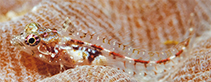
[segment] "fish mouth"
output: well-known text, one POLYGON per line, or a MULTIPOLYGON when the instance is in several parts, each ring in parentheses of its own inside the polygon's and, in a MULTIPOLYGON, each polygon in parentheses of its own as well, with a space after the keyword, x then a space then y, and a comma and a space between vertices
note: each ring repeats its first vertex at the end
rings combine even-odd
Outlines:
POLYGON ((26 45, 22 42, 24 42, 24 38, 20 35, 16 36, 13 36, 13 37, 10 42, 12 45, 17 46, 24 46, 26 45))

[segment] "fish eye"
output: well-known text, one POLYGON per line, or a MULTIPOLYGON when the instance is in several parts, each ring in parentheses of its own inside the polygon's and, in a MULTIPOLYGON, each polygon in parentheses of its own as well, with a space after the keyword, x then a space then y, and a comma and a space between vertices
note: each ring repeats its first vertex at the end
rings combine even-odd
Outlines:
POLYGON ((28 45, 33 46, 37 45, 40 41, 40 38, 36 35, 31 34, 27 36, 25 40, 25 43, 28 45))

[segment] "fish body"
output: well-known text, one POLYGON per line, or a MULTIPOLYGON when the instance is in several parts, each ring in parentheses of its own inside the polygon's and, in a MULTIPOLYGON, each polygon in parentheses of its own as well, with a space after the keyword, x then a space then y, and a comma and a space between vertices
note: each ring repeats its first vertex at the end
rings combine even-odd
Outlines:
MULTIPOLYGON (((43 27, 36 23, 31 23, 26 26, 23 33, 14 37, 11 41, 12 44, 20 46, 22 50, 47 63, 54 65, 60 65, 70 67, 74 67, 82 65, 98 65, 111 66, 122 70, 132 75, 138 79, 148 79, 152 78, 151 80, 167 78, 159 75, 167 73, 172 67, 173 69, 174 63, 178 63, 181 59, 180 55, 186 51, 189 45, 190 37, 189 37, 172 48, 168 49, 164 51, 153 51, 155 52, 144 50, 140 50, 125 46, 117 42, 108 40, 99 36, 93 34, 83 33, 79 31, 77 32, 70 28, 72 21, 66 20, 61 28, 62 29, 49 28, 43 27), (88 42, 90 40, 94 41, 95 43, 88 42)), ((190 36, 193 30, 190 29, 190 36)))

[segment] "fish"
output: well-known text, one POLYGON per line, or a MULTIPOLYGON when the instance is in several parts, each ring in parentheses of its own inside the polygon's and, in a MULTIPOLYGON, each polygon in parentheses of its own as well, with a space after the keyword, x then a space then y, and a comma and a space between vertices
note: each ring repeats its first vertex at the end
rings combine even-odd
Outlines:
POLYGON ((185 54, 190 47, 189 45, 194 32, 194 28, 190 28, 187 33, 187 37, 182 41, 173 47, 163 51, 154 51, 142 50, 136 49, 126 45, 107 39, 96 34, 85 33, 81 31, 77 31, 73 28, 74 26, 68 18, 67 18, 59 29, 53 28, 47 28, 42 26, 35 22, 30 23, 26 25, 24 31, 18 35, 13 37, 10 42, 15 46, 19 46, 22 51, 26 52, 39 59, 49 64, 54 65, 60 65, 61 69, 65 66, 73 68, 78 66, 87 65, 95 65, 110 66, 115 68, 120 69, 129 74, 139 79, 162 79, 167 77, 157 77, 160 75, 167 72, 183 59, 184 56, 180 56, 185 54))

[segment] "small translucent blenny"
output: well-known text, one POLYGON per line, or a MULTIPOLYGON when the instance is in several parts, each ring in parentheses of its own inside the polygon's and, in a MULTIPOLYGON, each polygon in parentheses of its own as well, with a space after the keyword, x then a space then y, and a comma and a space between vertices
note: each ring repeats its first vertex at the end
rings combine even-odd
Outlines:
POLYGON ((36 23, 31 23, 26 26, 24 32, 19 35, 14 37, 11 41, 12 44, 21 46, 24 51, 29 53, 41 60, 46 62, 50 64, 59 65, 64 65, 68 67, 73 67, 83 65, 106 65, 114 67, 121 69, 130 74, 135 76, 138 79, 146 80, 153 79, 161 79, 166 78, 159 75, 164 74, 171 69, 177 63, 179 63, 186 54, 180 55, 186 51, 187 51, 191 38, 193 35, 193 28, 189 28, 186 39, 179 43, 175 47, 162 51, 155 51, 153 52, 145 50, 138 50, 121 44, 114 41, 108 40, 105 38, 101 38, 98 36, 93 34, 83 33, 79 31, 77 32, 73 30, 71 21, 67 19, 61 27, 61 29, 53 29, 42 27, 36 23))

